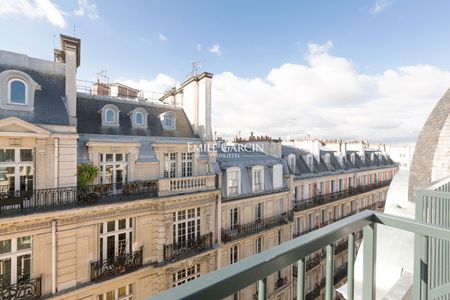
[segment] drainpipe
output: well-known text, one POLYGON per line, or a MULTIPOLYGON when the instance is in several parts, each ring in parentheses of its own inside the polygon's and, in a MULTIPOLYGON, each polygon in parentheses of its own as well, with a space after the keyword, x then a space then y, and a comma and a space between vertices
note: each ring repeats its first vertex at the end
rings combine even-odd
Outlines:
POLYGON ((58 188, 59 184, 58 179, 59 181, 59 174, 58 170, 59 164, 59 139, 55 137, 54 142, 54 182, 54 188, 58 188))
POLYGON ((52 294, 55 294, 56 292, 56 220, 53 220, 52 223, 52 294))

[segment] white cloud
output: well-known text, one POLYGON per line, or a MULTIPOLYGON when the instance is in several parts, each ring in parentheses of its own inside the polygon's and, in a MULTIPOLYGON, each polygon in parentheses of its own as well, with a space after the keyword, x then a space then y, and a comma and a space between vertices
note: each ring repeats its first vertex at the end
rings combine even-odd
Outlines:
POLYGON ((393 5, 393 1, 391 0, 375 0, 375 2, 371 10, 372 15, 376 15, 380 13, 389 7, 393 5))
MULTIPOLYGON (((263 78, 244 78, 227 71, 214 76, 212 96, 213 130, 223 137, 232 137, 240 130, 244 136, 253 130, 257 135, 266 134, 275 137, 296 137, 310 135, 314 136, 344 138, 364 138, 370 141, 380 141, 390 143, 415 141, 428 115, 434 106, 450 85, 450 72, 430 65, 417 65, 388 69, 380 74, 372 75, 363 74, 357 71, 348 59, 331 55, 332 42, 328 42, 322 45, 311 43, 305 56, 306 64, 287 63, 273 69, 263 78)), ((176 81, 168 76, 160 74, 154 80, 122 81, 126 84, 140 89, 163 91, 174 85, 176 81)))
POLYGON ((215 55, 219 56, 222 55, 221 48, 220 50, 220 45, 218 44, 214 44, 210 49, 209 47, 209 52, 210 52, 215 55))
POLYGON ((23 15, 29 18, 34 19, 45 19, 53 25, 61 28, 65 27, 66 23, 63 16, 64 13, 54 4, 49 0, 2 0, 0 3, 0 16, 19 15, 23 15))
POLYGON ((99 15, 96 4, 93 0, 78 0, 78 9, 74 11, 74 15, 79 16, 87 16, 89 19, 94 20, 99 18, 99 15))
POLYGON ((164 42, 167 42, 168 40, 166 36, 164 36, 161 32, 159 35, 159 39, 164 42))

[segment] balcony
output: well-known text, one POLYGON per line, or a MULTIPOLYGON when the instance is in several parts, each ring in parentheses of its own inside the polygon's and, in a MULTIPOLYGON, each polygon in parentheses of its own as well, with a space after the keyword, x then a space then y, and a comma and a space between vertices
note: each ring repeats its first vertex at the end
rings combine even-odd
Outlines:
MULTIPOLYGON (((298 273, 303 275, 297 277, 297 298, 302 299, 306 296, 305 289, 305 257, 322 249, 326 251, 326 277, 323 281, 325 299, 330 300, 332 299, 335 286, 333 281, 340 278, 344 273, 343 269, 334 269, 333 263, 334 243, 344 238, 348 238, 349 247, 355 247, 355 233, 362 230, 364 243, 361 250, 364 256, 363 267, 362 299, 375 300, 375 280, 377 237, 377 225, 383 225, 414 233, 424 240, 426 250, 430 245, 426 241, 432 238, 450 241, 450 229, 448 228, 404 218, 367 210, 334 223, 269 249, 194 280, 183 285, 163 292, 155 296, 152 300, 173 299, 220 299, 225 298, 248 286, 257 282, 260 299, 267 299, 267 277, 276 272, 293 264, 298 264, 298 273)), ((434 272, 435 265, 427 263, 432 257, 428 251, 423 251, 420 256, 414 257, 420 268, 414 271, 422 274, 427 267, 429 272, 434 272)), ((347 270, 348 294, 353 297, 354 291, 354 257, 346 264, 347 270)), ((448 289, 439 292, 435 291, 433 295, 440 297, 448 294, 448 289)), ((422 283, 418 285, 427 285, 427 277, 419 277, 422 283)), ((415 299, 426 299, 419 294, 415 294, 415 299)))
POLYGON ((211 231, 210 233, 200 236, 194 239, 190 239, 185 241, 178 242, 168 245, 164 245, 164 250, 163 254, 164 258, 164 262, 171 262, 189 257, 197 254, 212 248, 213 244, 213 239, 211 231))
POLYGON ((159 179, 159 185, 158 196, 165 196, 177 194, 189 193, 208 190, 213 190, 216 188, 215 181, 215 175, 207 175, 203 176, 182 177, 178 178, 167 178, 159 179))
POLYGON ((287 277, 281 277, 283 278, 278 278, 275 282, 275 289, 280 289, 285 286, 286 286, 288 282, 287 277))
POLYGON ((304 200, 298 200, 294 202, 294 211, 299 212, 297 211, 302 211, 318 206, 332 202, 344 199, 352 196, 368 192, 381 188, 389 186, 392 180, 385 180, 387 181, 382 181, 375 183, 367 185, 355 187, 345 190, 337 192, 322 195, 318 195, 304 200))
POLYGON ((215 175, 208 176, 202 176, 178 178, 164 179, 148 181, 139 181, 123 183, 90 185, 85 187, 71 187, 44 189, 38 189, 26 191, 11 191, 10 186, 0 186, 0 218, 3 217, 58 210, 90 206, 91 205, 106 204, 145 199, 177 194, 190 193, 206 190, 215 190, 215 175))
POLYGON ((274 227, 287 224, 292 221, 293 217, 292 210, 279 215, 257 220, 253 222, 240 225, 235 225, 226 229, 222 229, 222 242, 226 243, 235 240, 267 230, 274 227))
POLYGON ((5 283, 0 277, 0 299, 6 299, 4 300, 11 299, 41 299, 41 288, 42 284, 41 281, 41 277, 32 279, 21 279, 15 284, 10 285, 9 283, 5 283))
POLYGON ((110 259, 100 260, 95 262, 91 262, 91 281, 99 281, 107 279, 133 271, 139 269, 143 264, 143 248, 141 247, 140 249, 131 253, 120 255, 110 259))

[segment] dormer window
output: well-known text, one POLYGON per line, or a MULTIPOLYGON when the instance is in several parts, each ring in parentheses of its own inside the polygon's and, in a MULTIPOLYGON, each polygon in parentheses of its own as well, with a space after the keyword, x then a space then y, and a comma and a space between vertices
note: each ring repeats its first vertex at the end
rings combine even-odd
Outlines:
POLYGON ((115 106, 111 104, 107 104, 99 111, 102 115, 102 125, 105 126, 119 126, 119 109, 115 106))
POLYGON ((273 188, 276 189, 281 188, 282 186, 283 175, 282 172, 282 165, 280 164, 278 164, 273 166, 273 188))
POLYGON ((324 161, 328 168, 332 167, 331 166, 331 156, 328 152, 326 155, 325 153, 324 160, 324 161))
POLYGON ((165 129, 175 129, 176 127, 176 121, 175 114, 172 112, 166 112, 162 114, 161 113, 160 118, 162 123, 162 127, 165 129))
POLYGON ((148 114, 146 110, 142 108, 136 108, 136 109, 130 112, 129 115, 131 119, 132 126, 138 128, 146 128, 147 126, 147 118, 148 114))
POLYGON ((3 109, 16 110, 29 111, 33 111, 34 107, 34 101, 35 91, 41 89, 40 85, 35 82, 29 75, 21 71, 15 70, 7 70, 0 73, 0 108, 3 109))
POLYGON ((289 168, 292 173, 295 173, 296 159, 294 154, 290 154, 288 157, 288 164, 289 168))
POLYGON ((355 163, 356 157, 355 153, 352 153, 351 156, 351 161, 354 165, 355 163))
POLYGON ((27 103, 26 91, 27 89, 26 84, 23 80, 19 79, 12 79, 9 81, 8 88, 8 103, 15 105, 26 105, 27 103))
POLYGON ((264 190, 264 168, 261 166, 256 166, 252 168, 252 191, 255 192, 259 192, 264 190))
POLYGON ((226 174, 227 178, 227 196, 235 196, 240 194, 240 168, 236 167, 233 167, 228 169, 227 170, 226 174))
POLYGON ((313 172, 314 161, 313 158, 312 154, 308 154, 307 159, 308 166, 311 172, 313 172))

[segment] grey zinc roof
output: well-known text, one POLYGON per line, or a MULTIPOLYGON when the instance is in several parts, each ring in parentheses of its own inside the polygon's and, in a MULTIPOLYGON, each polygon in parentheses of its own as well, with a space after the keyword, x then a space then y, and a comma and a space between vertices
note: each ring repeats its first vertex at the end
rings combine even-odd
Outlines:
POLYGON ((282 156, 287 162, 287 157, 291 154, 296 155, 296 171, 290 170, 290 173, 299 176, 317 176, 335 173, 350 172, 356 169, 361 169, 378 168, 388 166, 394 166, 395 164, 390 158, 386 158, 383 156, 379 158, 376 151, 368 150, 365 153, 365 158, 364 163, 357 151, 347 151, 347 154, 343 161, 342 166, 339 162, 333 151, 324 150, 320 150, 320 163, 313 155, 313 170, 310 169, 305 159, 310 152, 290 146, 282 145, 282 156), (326 154, 330 154, 330 164, 327 165, 324 158, 326 154), (351 159, 351 154, 355 154, 355 162, 353 163, 351 159), (372 160, 371 154, 375 152, 372 160))
POLYGON ((29 57, 25 55, 0 50, 0 72, 8 70, 16 70, 21 71, 27 74, 37 83, 41 86, 41 90, 36 90, 34 101, 34 110, 30 112, 7 110, 0 109, 0 119, 2 119, 13 116, 17 117, 31 123, 55 125, 69 125, 69 120, 66 106, 64 102, 65 92, 65 84, 64 65, 54 62, 29 57))
POLYGON ((84 94, 78 94, 77 101, 77 129, 79 134, 92 134, 113 135, 136 136, 176 137, 191 138, 198 137, 194 133, 187 117, 182 109, 167 106, 145 103, 136 101, 115 99, 108 97, 97 97, 84 94), (119 108, 119 127, 107 126, 102 126, 102 120, 99 110, 109 103, 119 108), (148 112, 147 123, 147 128, 132 128, 131 119, 128 113, 139 107, 148 112), (162 113, 171 111, 175 114, 176 122, 176 130, 164 130, 159 117, 162 113))
MULTIPOLYGON (((226 174, 226 170, 230 167, 236 167, 240 168, 241 174, 241 194, 236 198, 239 198, 261 194, 261 192, 257 193, 252 193, 252 177, 251 168, 254 166, 263 166, 264 170, 264 193, 275 191, 277 190, 273 188, 273 166, 277 164, 283 165, 283 174, 285 174, 285 163, 282 159, 270 156, 260 152, 246 152, 222 151, 219 146, 217 157, 217 162, 223 174, 226 174)), ((226 196, 226 188, 222 189, 222 195, 224 199, 231 199, 226 196)), ((222 176, 222 186, 226 187, 226 176, 222 176)), ((283 175, 283 187, 287 187, 286 180, 283 175)))

